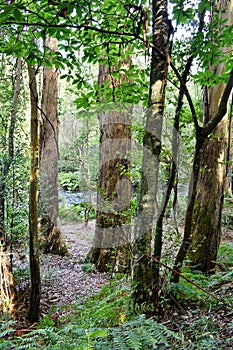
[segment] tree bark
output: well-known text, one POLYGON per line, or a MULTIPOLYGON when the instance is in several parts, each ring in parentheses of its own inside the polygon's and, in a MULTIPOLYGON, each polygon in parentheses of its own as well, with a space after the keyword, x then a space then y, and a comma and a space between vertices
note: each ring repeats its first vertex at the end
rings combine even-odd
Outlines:
MULTIPOLYGON (((101 87, 107 80, 112 90, 113 107, 104 103, 104 109, 110 109, 99 114, 100 128, 99 169, 98 187, 97 192, 96 228, 93 247, 86 260, 94 263, 99 271, 110 271, 125 272, 130 269, 131 253, 131 226, 130 207, 131 185, 129 171, 130 173, 130 163, 129 154, 131 147, 131 107, 127 106, 119 97, 119 91, 124 88, 124 83, 128 79, 123 73, 121 79, 116 79, 111 76, 111 72, 117 69, 117 63, 111 69, 104 64, 100 66, 99 72, 98 85, 101 87)), ((131 60, 127 59, 119 63, 124 69, 128 69, 131 60)), ((105 100, 105 96, 98 96, 101 102, 105 100)))
POLYGON ((31 110, 31 145, 30 147, 31 151, 30 158, 30 183, 29 206, 29 216, 30 250, 30 261, 31 283, 30 305, 28 314, 28 318, 31 322, 35 322, 39 320, 39 312, 41 291, 40 268, 39 250, 38 239, 39 234, 38 225, 38 173, 39 151, 38 122, 38 99, 36 79, 36 72, 33 66, 28 65, 29 81, 30 92, 31 110))
POLYGON ((161 136, 163 117, 165 94, 169 61, 169 40, 171 29, 171 25, 168 19, 167 6, 167 0, 161 0, 157 1, 153 0, 152 2, 153 18, 152 23, 153 43, 151 67, 149 105, 143 142, 143 154, 141 184, 140 195, 133 250, 133 297, 135 307, 144 305, 145 309, 143 311, 154 313, 155 305, 155 293, 158 288, 159 280, 158 270, 154 275, 153 271, 154 265, 146 258, 140 258, 146 254, 151 254, 153 222, 156 209, 156 198, 159 164, 159 157, 161 150, 161 136))
POLYGON ((189 202, 187 208, 185 219, 184 235, 183 240, 175 260, 171 281, 178 284, 179 278, 179 274, 181 270, 184 260, 188 252, 192 238, 193 231, 194 225, 194 211, 196 202, 197 188, 198 179, 200 171, 201 164, 204 144, 208 137, 214 129, 221 121, 224 117, 227 111, 227 106, 228 100, 232 90, 233 84, 233 70, 232 68, 229 78, 222 95, 218 110, 211 120, 207 122, 205 126, 202 127, 198 126, 196 130, 196 139, 195 152, 193 164, 193 172, 191 180, 189 186, 189 202), (178 274, 175 272, 177 270, 178 274))
MULTIPOLYGON (((59 222, 58 193, 58 160, 59 156, 58 145, 58 122, 57 113, 58 91, 58 71, 53 67, 44 67, 43 72, 42 106, 42 123, 40 129, 40 195, 42 207, 42 216, 41 220, 42 234, 42 245, 44 252, 63 255, 67 253, 62 234, 60 229, 59 222)), ((51 51, 56 51, 57 49, 58 42, 56 38, 47 37, 45 44, 49 49, 51 51)))
MULTIPOLYGON (((227 116, 225 116, 214 130, 212 135, 205 141, 201 166, 202 170, 200 174, 197 186, 197 196, 193 220, 194 226, 192 236, 192 242, 188 253, 192 267, 205 273, 209 273, 214 272, 219 245, 221 237, 222 215, 222 211, 224 195, 224 188, 226 177, 227 143, 227 116)), ((226 84, 222 83, 208 89, 207 93, 208 111, 205 119, 205 123, 209 122, 218 111, 220 100, 226 84)), ((220 1, 218 5, 221 11, 220 18, 228 21, 223 26, 233 24, 233 1, 224 2, 220 1)), ((210 68, 215 70, 215 75, 220 75, 224 72, 225 64, 221 62, 215 66, 210 68)), ((223 48, 223 56, 228 49, 223 48)))

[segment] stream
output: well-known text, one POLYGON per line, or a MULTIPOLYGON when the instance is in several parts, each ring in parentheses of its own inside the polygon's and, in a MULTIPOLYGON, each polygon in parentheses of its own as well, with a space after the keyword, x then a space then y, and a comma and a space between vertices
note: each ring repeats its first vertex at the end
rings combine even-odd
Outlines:
POLYGON ((74 204, 76 204, 84 202, 90 202, 90 196, 92 196, 92 200, 93 200, 95 204, 97 201, 97 193, 93 191, 89 191, 75 192, 63 190, 59 190, 59 203, 60 205, 63 204, 68 207, 74 204))

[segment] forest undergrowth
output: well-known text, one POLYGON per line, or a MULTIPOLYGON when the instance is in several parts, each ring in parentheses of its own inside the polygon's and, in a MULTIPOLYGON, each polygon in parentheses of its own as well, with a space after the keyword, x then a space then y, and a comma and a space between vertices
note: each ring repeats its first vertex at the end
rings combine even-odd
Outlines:
POLYGON ((31 325, 26 321, 26 313, 29 295, 29 266, 21 250, 15 276, 19 299, 15 306, 15 313, 11 317, 2 315, 0 322, 0 349, 8 350, 15 349, 19 350, 28 349, 75 349, 79 350, 104 349, 133 349, 232 349, 233 337, 233 238, 232 232, 227 232, 219 250, 216 273, 210 276, 205 276, 197 271, 190 271, 187 262, 182 272, 183 277, 178 285, 168 285, 169 271, 163 270, 163 291, 164 295, 161 299, 161 307, 163 311, 158 317, 146 318, 142 309, 135 313, 132 308, 131 297, 131 277, 119 274, 99 274, 92 265, 83 263, 90 246, 94 232, 94 220, 87 223, 63 222, 62 229, 69 252, 68 256, 62 257, 54 255, 41 255, 42 286, 41 319, 39 323, 31 325), (171 292, 177 297, 171 299, 171 292))

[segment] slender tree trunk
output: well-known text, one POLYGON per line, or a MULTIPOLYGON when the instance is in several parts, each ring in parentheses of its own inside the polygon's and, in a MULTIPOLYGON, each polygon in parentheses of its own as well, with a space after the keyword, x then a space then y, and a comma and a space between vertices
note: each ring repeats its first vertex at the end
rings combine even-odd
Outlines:
POLYGON ((233 137, 233 128, 232 124, 233 112, 233 95, 232 93, 231 103, 230 101, 229 115, 228 128, 227 137, 228 141, 227 156, 226 175, 227 178, 226 183, 225 189, 227 194, 231 196, 233 192, 233 185, 232 187, 233 182, 233 178, 232 171, 233 173, 233 168, 232 164, 231 159, 233 152, 233 145, 232 141, 233 137))
MULTIPOLYGON (((189 257, 192 267, 205 273, 209 273, 214 271, 217 255, 221 237, 222 215, 222 211, 224 195, 224 188, 226 177, 227 143, 227 116, 225 116, 217 126, 210 137, 206 141, 204 145, 204 150, 201 165, 202 173, 201 171, 197 187, 197 196, 194 214, 194 226, 191 246, 189 250, 189 257)), ((218 110, 221 97, 225 88, 225 84, 221 84, 209 88, 207 93, 208 113, 206 113, 205 124, 215 115, 218 110)), ((228 21, 223 26, 233 24, 233 0, 226 2, 220 1, 218 5, 222 12, 220 18, 228 21)), ((215 75, 220 75, 224 72, 225 64, 221 61, 216 67, 212 67, 215 71, 215 75)), ((223 48, 223 56, 227 50, 223 48)))
POLYGON ((152 0, 153 20, 153 43, 151 68, 149 105, 143 142, 143 155, 141 185, 138 212, 134 241, 133 254, 133 295, 135 307, 144 305, 146 312, 154 312, 154 292, 158 287, 159 279, 158 275, 154 276, 153 271, 153 266, 143 255, 151 253, 153 222, 156 209, 156 198, 159 164, 159 157, 161 150, 161 136, 163 117, 165 94, 169 61, 169 40, 171 29, 171 25, 168 19, 167 6, 167 0, 162 0, 156 1, 152 0))
POLYGON ((29 320, 32 322, 39 321, 39 312, 41 291, 40 268, 39 251, 38 238, 39 234, 38 225, 38 168, 39 156, 38 123, 38 100, 36 80, 36 72, 33 66, 28 65, 29 81, 30 92, 31 108, 31 140, 30 171, 30 185, 29 208, 29 219, 30 241, 30 261, 31 283, 30 305, 28 315, 29 320))
MULTIPOLYGON (((96 220, 96 230, 92 249, 87 258, 87 260, 95 264, 98 270, 103 271, 112 271, 125 272, 130 269, 131 249, 131 230, 129 208, 130 210, 130 195, 131 185, 129 173, 130 167, 129 153, 131 148, 131 107, 129 107, 119 100, 118 96, 114 94, 115 88, 123 89, 127 78, 123 76, 120 80, 113 78, 109 69, 104 65, 100 65, 98 83, 101 87, 108 79, 113 93, 114 108, 110 107, 110 111, 102 111, 99 116, 100 124, 99 174, 98 185, 96 220)), ((126 69, 129 67, 130 61, 126 60, 120 64, 126 69)), ((105 97, 98 97, 103 101, 105 97)), ((103 109, 109 109, 108 105, 103 109)), ((116 70, 115 65, 112 70, 116 70)))
MULTIPOLYGON (((204 142, 204 136, 202 136, 200 131, 197 137, 195 148, 194 161, 193 159, 192 177, 189 186, 189 192, 188 196, 189 202, 187 208, 185 217, 185 221, 184 236, 182 242, 175 260, 174 270, 180 272, 183 262, 185 258, 191 242, 193 229, 193 217, 196 198, 197 184, 199 174, 204 142)), ((172 282, 177 283, 179 280, 179 275, 174 273, 173 272, 172 278, 172 282)))
MULTIPOLYGON (((47 253, 64 254, 68 251, 65 246, 59 224, 58 191, 58 160, 59 156, 58 145, 58 122, 57 113, 58 91, 58 71, 53 67, 44 67, 43 74, 42 105, 42 122, 40 130, 40 195, 42 207, 42 217, 41 222, 43 237, 43 250, 47 253)), ((57 49, 58 42, 56 38, 47 37, 45 44, 49 49, 51 51, 56 51, 57 49)))
MULTIPOLYGON (((5 164, 4 159, 0 159, 0 237, 1 241, 4 237, 5 232, 5 176, 5 164)), ((1 135, 0 141, 0 145, 2 149, 6 149, 6 141, 7 127, 6 116, 5 118, 1 111, 0 114, 0 132, 1 130, 0 137, 1 135)), ((5 76, 6 67, 5 62, 5 56, 2 52, 1 54, 0 71, 0 80, 1 82, 5 81, 6 77, 5 76)), ((4 41, 5 39, 5 31, 1 30, 0 34, 1 36, 1 40, 4 41)), ((0 102, 2 102, 2 99, 0 99, 0 102)))
MULTIPOLYGON (((183 105, 183 101, 185 92, 184 91, 183 86, 186 85, 195 56, 192 51, 185 65, 185 67, 181 77, 182 83, 180 81, 180 86, 179 93, 177 101, 177 105, 174 119, 172 137, 172 158, 171 165, 167 187, 161 205, 159 209, 159 214, 157 218, 156 225, 156 233, 154 243, 154 252, 153 254, 154 258, 160 259, 161 254, 162 250, 162 241, 163 223, 164 217, 169 200, 171 195, 172 189, 176 190, 177 173, 178 169, 177 168, 178 163, 179 141, 180 115, 182 110, 183 105)), ((199 26, 197 36, 203 30, 204 24, 205 10, 200 13, 199 20, 199 26)), ((176 196, 176 192, 174 196, 176 196)), ((174 200, 175 203, 175 197, 174 200)))

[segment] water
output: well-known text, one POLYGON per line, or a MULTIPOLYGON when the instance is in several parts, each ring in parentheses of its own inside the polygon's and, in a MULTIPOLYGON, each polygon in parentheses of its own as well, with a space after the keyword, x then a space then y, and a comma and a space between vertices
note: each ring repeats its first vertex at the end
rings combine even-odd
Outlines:
MULTIPOLYGON (((88 191, 78 192, 74 192, 62 190, 59 190, 59 203, 62 203, 69 207, 70 206, 74 204, 82 203, 83 202, 90 202, 90 192, 88 191)), ((97 200, 97 193, 93 191, 91 191, 92 197, 94 201, 95 204, 97 200)))

